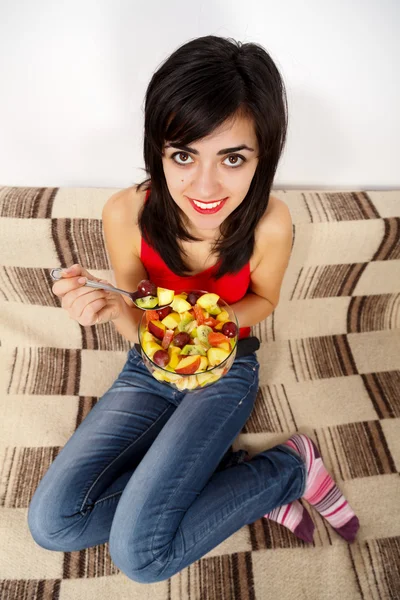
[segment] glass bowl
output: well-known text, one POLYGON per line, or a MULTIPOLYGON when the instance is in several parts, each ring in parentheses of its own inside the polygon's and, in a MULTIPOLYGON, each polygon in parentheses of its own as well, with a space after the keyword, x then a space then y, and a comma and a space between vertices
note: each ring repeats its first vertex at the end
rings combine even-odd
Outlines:
MULTIPOLYGON (((220 297, 217 303, 222 312, 224 309, 228 314, 228 321, 232 321, 237 326, 237 335, 229 340, 231 347, 229 355, 216 364, 205 369, 201 369, 201 365, 193 374, 178 374, 170 366, 162 367, 156 364, 152 359, 154 354, 157 349, 152 348, 146 353, 143 346, 143 337, 146 331, 146 311, 143 312, 138 331, 139 344, 143 361, 150 373, 158 380, 180 391, 195 391, 211 385, 216 382, 230 370, 236 356, 237 348, 237 343, 239 336, 239 325, 235 314, 232 308, 220 297)), ((210 293, 202 290, 180 290, 179 292, 175 291, 175 295, 182 294, 187 295, 191 292, 204 294, 210 293)), ((162 340, 153 335, 157 345, 161 346, 162 340)), ((177 325, 173 330, 175 336, 179 331, 177 325)), ((209 315, 216 319, 217 315, 209 315)), ((194 343, 194 339, 190 343, 194 343)), ((173 347, 172 342, 170 347, 173 347)))

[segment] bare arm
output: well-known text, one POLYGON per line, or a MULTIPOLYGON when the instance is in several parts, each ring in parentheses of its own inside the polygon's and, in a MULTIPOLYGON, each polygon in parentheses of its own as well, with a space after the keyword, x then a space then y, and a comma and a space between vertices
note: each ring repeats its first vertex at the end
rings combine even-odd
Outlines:
MULTIPOLYGON (((149 277, 140 259, 135 253, 133 245, 133 234, 135 210, 131 209, 136 197, 126 190, 122 190, 109 198, 103 208, 102 214, 103 228, 106 247, 113 270, 117 287, 131 292, 135 292, 140 281, 149 277)), ((113 321, 118 332, 125 338, 134 343, 138 343, 138 326, 143 312, 134 306, 133 302, 125 295, 121 295, 121 316, 113 321)))

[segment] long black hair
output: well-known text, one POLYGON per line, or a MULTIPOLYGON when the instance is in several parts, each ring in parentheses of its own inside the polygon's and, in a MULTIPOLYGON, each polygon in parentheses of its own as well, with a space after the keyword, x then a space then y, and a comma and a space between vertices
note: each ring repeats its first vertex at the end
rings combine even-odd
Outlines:
POLYGON ((163 148, 166 140, 178 145, 187 145, 208 135, 225 122, 239 116, 250 118, 254 124, 259 148, 259 160, 247 194, 243 201, 220 225, 220 235, 212 249, 218 256, 219 268, 213 275, 216 280, 228 273, 236 273, 249 261, 254 251, 255 229, 266 210, 277 166, 286 141, 288 117, 286 91, 281 75, 269 54, 258 44, 237 42, 231 39, 210 35, 191 40, 176 50, 153 75, 147 89, 145 98, 144 153, 145 170, 149 177, 135 187, 151 190, 149 199, 139 212, 138 223, 142 236, 158 253, 172 271, 179 276, 190 276, 190 269, 184 260, 179 240, 199 241, 200 239, 190 234, 184 224, 187 218, 169 194, 162 163, 163 148))

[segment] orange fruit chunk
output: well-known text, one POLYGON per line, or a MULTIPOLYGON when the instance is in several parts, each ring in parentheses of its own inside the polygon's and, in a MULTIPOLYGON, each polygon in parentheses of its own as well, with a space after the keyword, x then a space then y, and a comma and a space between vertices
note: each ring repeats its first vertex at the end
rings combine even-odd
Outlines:
POLYGON ((155 310, 150 310, 146 311, 146 327, 147 327, 150 321, 153 320, 159 320, 159 315, 157 311, 155 310))
POLYGON ((224 342, 228 342, 229 344, 229 338, 221 333, 217 332, 210 332, 208 336, 208 341, 211 346, 215 346, 224 342))

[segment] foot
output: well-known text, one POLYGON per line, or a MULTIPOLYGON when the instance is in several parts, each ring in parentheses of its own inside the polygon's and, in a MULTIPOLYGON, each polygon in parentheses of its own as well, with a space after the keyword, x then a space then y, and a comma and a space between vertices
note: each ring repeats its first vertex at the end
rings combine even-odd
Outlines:
POLYGON ((319 512, 342 537, 349 543, 353 542, 359 527, 359 520, 343 495, 326 469, 319 451, 314 442, 309 437, 304 434, 294 434, 284 443, 300 454, 307 466, 307 479, 305 491, 302 497, 319 512))
POLYGON ((287 527, 291 531, 299 538, 308 543, 312 543, 315 526, 306 508, 297 500, 287 504, 276 508, 264 516, 265 517, 287 527))

